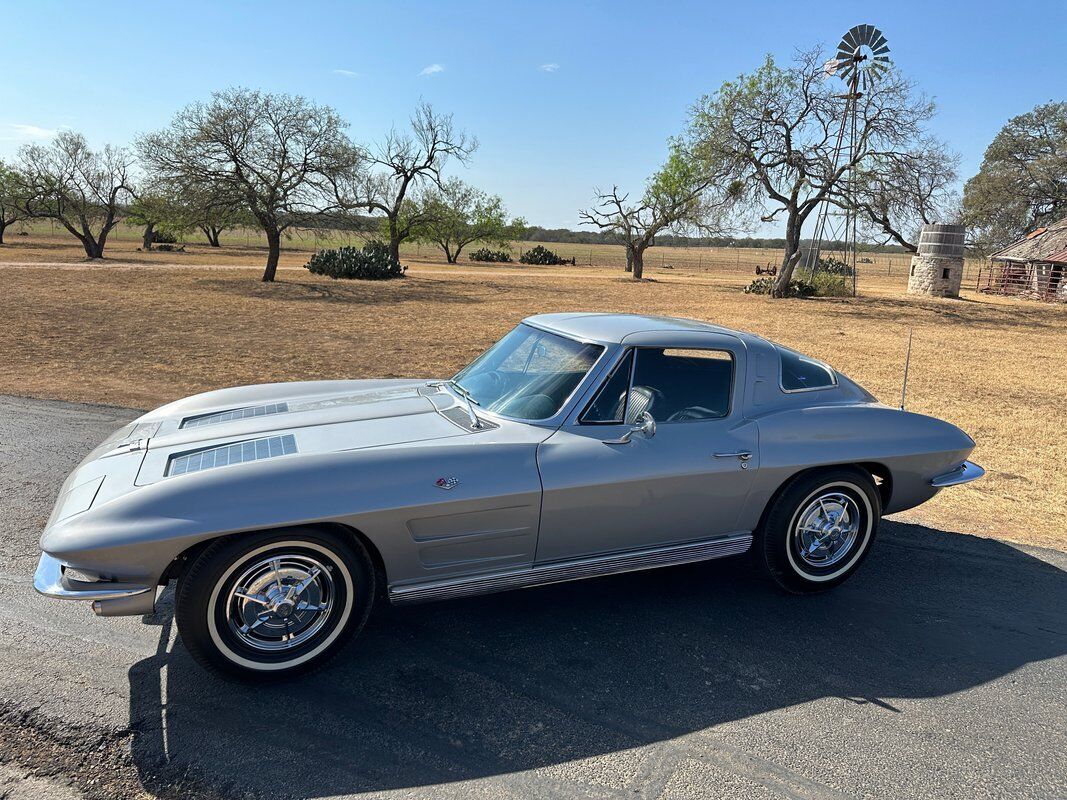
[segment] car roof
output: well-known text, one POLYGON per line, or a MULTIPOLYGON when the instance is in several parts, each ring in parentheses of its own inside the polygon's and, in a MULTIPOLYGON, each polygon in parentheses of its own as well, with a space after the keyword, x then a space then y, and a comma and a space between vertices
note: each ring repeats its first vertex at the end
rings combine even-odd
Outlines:
POLYGON ((689 319, 650 315, 615 313, 580 312, 533 315, 523 321, 537 327, 559 333, 578 340, 607 343, 622 343, 627 337, 640 333, 656 333, 702 332, 725 334, 741 338, 749 338, 753 335, 716 325, 689 319))

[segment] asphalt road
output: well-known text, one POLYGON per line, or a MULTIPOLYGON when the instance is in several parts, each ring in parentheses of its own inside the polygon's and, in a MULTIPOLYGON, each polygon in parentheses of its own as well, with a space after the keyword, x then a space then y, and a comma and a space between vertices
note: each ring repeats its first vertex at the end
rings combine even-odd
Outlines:
POLYGON ((0 397, 0 761, 5 763, 0 794, 39 796, 33 781, 46 780, 57 796, 120 797, 144 790, 172 797, 331 797, 371 793, 413 797, 628 797, 954 798, 1067 797, 1067 554, 888 522, 871 557, 850 583, 826 595, 799 599, 771 590, 738 558, 406 609, 378 608, 361 640, 328 669, 302 682, 260 690, 225 684, 198 670, 176 639, 168 590, 152 618, 95 619, 83 605, 38 598, 31 589, 39 533, 61 481, 89 448, 136 413, 119 409, 0 397))

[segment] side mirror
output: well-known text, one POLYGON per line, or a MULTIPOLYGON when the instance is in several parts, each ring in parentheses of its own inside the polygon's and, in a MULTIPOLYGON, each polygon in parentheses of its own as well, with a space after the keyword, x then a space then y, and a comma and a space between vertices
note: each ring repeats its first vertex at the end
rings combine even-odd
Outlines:
POLYGON ((639 433, 647 439, 651 439, 656 434, 656 422, 650 413, 646 411, 639 415, 636 422, 631 425, 630 429, 619 438, 614 440, 604 440, 604 444, 615 445, 628 444, 635 433, 639 433))

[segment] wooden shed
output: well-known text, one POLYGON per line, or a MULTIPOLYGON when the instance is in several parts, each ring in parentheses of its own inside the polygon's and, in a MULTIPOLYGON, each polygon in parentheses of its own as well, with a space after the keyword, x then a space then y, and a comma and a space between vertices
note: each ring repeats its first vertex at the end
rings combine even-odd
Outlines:
POLYGON ((983 291, 1002 294, 1011 294, 1041 300, 1067 302, 1067 217, 1045 227, 1040 227, 1031 232, 1023 239, 993 254, 990 258, 990 265, 983 286, 980 278, 978 288, 983 291))

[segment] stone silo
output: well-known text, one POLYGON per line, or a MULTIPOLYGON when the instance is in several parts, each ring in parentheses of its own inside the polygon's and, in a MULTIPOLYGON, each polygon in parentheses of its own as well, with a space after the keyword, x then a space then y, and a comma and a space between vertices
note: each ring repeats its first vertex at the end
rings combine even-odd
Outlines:
POLYGON ((927 224, 922 227, 917 253, 912 257, 907 293, 946 297, 958 297, 962 280, 965 249, 964 241, 965 229, 963 225, 949 224, 927 224))

